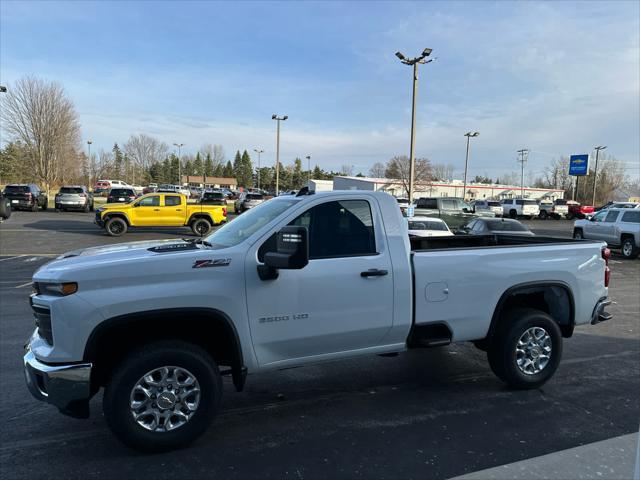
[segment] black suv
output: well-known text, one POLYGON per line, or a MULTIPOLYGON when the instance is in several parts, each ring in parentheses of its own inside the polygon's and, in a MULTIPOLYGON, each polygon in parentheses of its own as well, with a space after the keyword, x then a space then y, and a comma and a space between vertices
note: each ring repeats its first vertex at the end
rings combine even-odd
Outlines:
POLYGON ((112 188, 109 192, 107 199, 107 203, 128 203, 136 199, 137 195, 133 188, 127 188, 112 188))
POLYGON ((48 199, 46 193, 40 189, 36 184, 10 184, 5 187, 4 194, 5 197, 10 200, 12 209, 28 209, 35 212, 39 206, 42 210, 46 210, 48 205, 48 199))
POLYGON ((198 203, 205 205, 217 205, 226 206, 227 202, 224 193, 220 192, 204 191, 198 203))

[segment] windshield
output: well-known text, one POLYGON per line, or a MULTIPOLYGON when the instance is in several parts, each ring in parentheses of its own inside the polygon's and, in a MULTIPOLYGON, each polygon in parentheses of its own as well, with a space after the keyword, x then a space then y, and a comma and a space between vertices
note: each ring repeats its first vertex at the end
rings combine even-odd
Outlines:
POLYGON ((523 225, 518 222, 511 222, 499 220, 491 221, 487 222, 488 227, 490 231, 529 231, 527 227, 523 225))
POLYGON ((409 230, 429 230, 446 231, 447 229, 446 225, 442 222, 428 221, 409 221, 409 230))
POLYGON ((244 213, 222 227, 206 238, 213 248, 225 248, 234 246, 242 242, 248 238, 258 230, 269 223, 298 201, 294 199, 288 200, 283 200, 277 199, 264 202, 244 213))

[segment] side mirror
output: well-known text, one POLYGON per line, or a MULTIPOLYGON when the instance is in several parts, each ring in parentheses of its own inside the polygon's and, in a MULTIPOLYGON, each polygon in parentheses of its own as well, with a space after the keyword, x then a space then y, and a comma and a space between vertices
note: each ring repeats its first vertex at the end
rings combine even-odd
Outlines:
POLYGON ((278 277, 278 269, 302 269, 308 264, 309 258, 309 250, 308 231, 306 227, 298 226, 285 226, 277 233, 277 247, 276 252, 269 252, 265 254, 264 261, 264 265, 258 265, 258 274, 262 280, 272 280, 278 277))

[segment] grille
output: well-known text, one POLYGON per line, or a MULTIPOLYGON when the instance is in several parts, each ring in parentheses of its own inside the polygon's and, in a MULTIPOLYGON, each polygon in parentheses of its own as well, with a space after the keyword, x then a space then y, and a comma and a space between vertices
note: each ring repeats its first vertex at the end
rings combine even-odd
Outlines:
POLYGON ((37 327, 39 336, 45 340, 49 345, 53 345, 53 338, 52 331, 50 310, 48 308, 34 305, 32 305, 32 309, 33 309, 36 327, 37 327))

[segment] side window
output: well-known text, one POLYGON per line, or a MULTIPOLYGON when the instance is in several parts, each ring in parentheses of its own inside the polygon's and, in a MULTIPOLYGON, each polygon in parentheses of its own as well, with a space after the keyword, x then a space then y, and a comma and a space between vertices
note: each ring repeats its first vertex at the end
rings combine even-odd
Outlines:
POLYGON ((608 223, 615 222, 620 212, 616 211, 612 211, 608 212, 604 220, 604 222, 610 222, 608 223))
POLYGON ((593 216, 593 220, 596 222, 603 222, 605 217, 607 214, 607 212, 605 211, 600 211, 593 216))
POLYGON ((519 205, 524 205, 524 200, 516 200, 516 204, 519 205))
POLYGON ((640 223, 640 211, 630 211, 628 212, 624 212, 622 219, 623 222, 638 223, 640 223))
POLYGON ((480 221, 476 221, 473 229, 476 232, 480 232, 484 231, 485 227, 484 229, 485 225, 484 222, 480 221))
POLYGON ((172 195, 169 195, 165 196, 165 206, 179 206, 181 203, 181 198, 178 196, 172 195))
POLYGON ((472 230, 474 230, 476 226, 477 222, 477 220, 474 220, 467 224, 467 229, 472 230))
POLYGON ((156 207, 160 205, 160 200, 159 196, 149 196, 151 197, 146 197, 140 200, 141 201, 137 204, 142 207, 143 206, 147 207, 151 206, 152 207, 156 207))
POLYGON ((456 210, 457 202, 456 200, 450 200, 444 199, 446 200, 442 200, 442 209, 445 210, 456 210))

